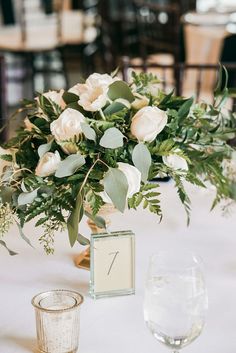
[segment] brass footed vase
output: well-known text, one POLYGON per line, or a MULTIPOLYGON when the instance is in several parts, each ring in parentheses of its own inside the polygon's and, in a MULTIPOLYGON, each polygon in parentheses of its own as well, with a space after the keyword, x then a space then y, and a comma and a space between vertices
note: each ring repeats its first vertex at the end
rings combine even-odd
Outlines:
MULTIPOLYGON (((90 247, 87 247, 86 249, 77 256, 75 257, 74 262, 77 267, 80 268, 87 270, 90 270, 90 247)), ((110 227, 111 222, 110 218, 111 214, 115 213, 116 211, 115 207, 111 204, 104 204, 99 211, 98 216, 100 216, 104 219, 106 224, 106 228, 110 227)), ((99 228, 92 220, 88 218, 87 223, 90 229, 92 234, 104 233, 106 230, 102 228, 99 228)), ((91 212, 90 208, 86 207, 85 209, 89 212, 91 212)))

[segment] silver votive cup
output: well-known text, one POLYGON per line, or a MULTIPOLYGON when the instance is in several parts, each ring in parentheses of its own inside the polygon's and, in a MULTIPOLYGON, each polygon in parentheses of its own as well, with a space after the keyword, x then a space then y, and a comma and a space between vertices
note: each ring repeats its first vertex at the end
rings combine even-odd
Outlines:
POLYGON ((77 292, 66 290, 54 290, 42 293, 35 296, 32 300, 32 304, 35 308, 38 348, 41 353, 73 353, 77 352, 79 343, 80 310, 80 306, 83 301, 83 296, 77 292))

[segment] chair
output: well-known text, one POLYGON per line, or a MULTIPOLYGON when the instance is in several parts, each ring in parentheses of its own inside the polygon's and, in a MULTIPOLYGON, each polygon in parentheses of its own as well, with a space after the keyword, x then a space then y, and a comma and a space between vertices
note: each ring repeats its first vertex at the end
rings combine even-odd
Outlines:
MULTIPOLYGON (((193 64, 179 63, 172 65, 166 65, 144 62, 141 64, 133 64, 130 58, 122 58, 120 66, 122 74, 124 80, 128 82, 130 78, 131 71, 151 72, 156 74, 161 81, 159 86, 168 94, 173 88, 176 90, 176 94, 180 96, 194 96, 196 101, 204 101, 211 103, 213 100, 213 93, 215 85, 217 81, 219 69, 219 65, 209 64, 193 64), (206 78, 209 73, 213 73, 214 76, 210 83, 210 85, 206 78), (175 74, 177 70, 178 75, 175 74)), ((230 72, 235 74, 231 77, 235 80, 230 82, 230 88, 236 88, 236 64, 228 63, 223 63, 229 73, 230 72)), ((232 106, 228 107, 234 112, 236 111, 236 98, 232 97, 232 106)))
POLYGON ((2 18, 4 25, 11 25, 15 24, 15 18, 13 8, 13 4, 12 0, 0 0, 0 7, 2 14, 2 18))
MULTIPOLYGON (((5 67, 4 58, 2 57, 0 57, 0 128, 1 130, 4 126, 6 122, 6 90, 5 71, 5 67)), ((6 139, 6 130, 3 130, 0 134, 0 142, 4 142, 6 139)))
POLYGON ((78 58, 80 63, 80 71, 87 75, 93 71, 96 64, 96 57, 100 49, 99 36, 98 4, 98 0, 73 0, 70 5, 63 2, 60 15, 61 21, 61 43, 63 47, 64 56, 70 60, 76 59, 76 65, 78 65, 78 58))
POLYGON ((172 54, 174 61, 176 63, 181 61, 181 22, 180 18, 181 16, 180 5, 176 3, 164 4, 160 5, 149 1, 139 0, 133 0, 133 4, 136 16, 136 20, 139 36, 140 52, 141 58, 145 61, 150 54, 163 53, 172 54))
MULTIPOLYGON (((39 0, 38 8, 32 9, 31 7, 37 2, 31 3, 25 0, 21 0, 20 7, 20 23, 12 26, 2 26, 0 34, 0 52, 1 52, 8 57, 10 55, 15 58, 20 58, 22 75, 19 78, 14 76, 9 78, 8 82, 24 82, 31 81, 32 86, 31 91, 33 96, 35 91, 35 79, 36 75, 42 75, 44 80, 44 91, 51 87, 49 80, 56 73, 61 74, 65 80, 65 86, 67 86, 67 80, 61 48, 59 25, 59 18, 57 13, 47 14, 42 12, 41 3, 39 0), (57 67, 53 67, 52 60, 52 56, 57 57, 60 63, 57 67), (30 12, 25 11, 27 10, 26 3, 30 8, 30 12)), ((49 12, 48 7, 45 12, 49 12)), ((13 63, 13 67, 15 68, 15 63, 13 63)))
POLYGON ((192 11, 196 11, 196 4, 197 0, 172 0, 172 2, 176 3, 180 3, 181 15, 182 15, 188 12, 192 11))
POLYGON ((103 48, 106 70, 112 70, 116 67, 121 56, 126 55, 137 55, 138 51, 138 36, 135 15, 132 2, 131 0, 100 0, 98 3, 98 9, 101 20, 101 47, 103 48))
MULTIPOLYGON (((220 60, 223 62, 227 62, 232 64, 236 64, 236 53, 235 49, 236 45, 236 34, 234 34, 227 36, 224 40, 221 55, 221 56, 220 60)), ((229 71, 229 84, 232 85, 235 83, 236 79, 236 73, 230 70, 229 71)))

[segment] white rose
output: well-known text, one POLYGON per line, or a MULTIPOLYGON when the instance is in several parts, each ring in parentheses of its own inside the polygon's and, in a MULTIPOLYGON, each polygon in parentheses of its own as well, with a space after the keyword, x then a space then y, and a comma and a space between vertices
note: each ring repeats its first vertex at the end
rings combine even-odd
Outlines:
POLYGON ((166 165, 170 168, 174 170, 181 170, 188 171, 188 164, 186 160, 182 157, 176 154, 171 154, 168 156, 163 156, 162 158, 165 165, 166 165))
POLYGON ((140 142, 152 142, 161 131, 163 130, 167 123, 168 118, 166 112, 156 107, 146 106, 148 107, 144 107, 137 112, 132 119, 131 126, 131 131, 132 135, 136 137, 140 142))
MULTIPOLYGON (((127 198, 128 198, 132 197, 135 193, 139 192, 141 183, 141 174, 139 170, 135 167, 127 163, 119 162, 118 165, 118 169, 123 172, 126 178, 128 183, 128 187, 127 198)), ((102 196, 104 202, 108 203, 112 203, 111 199, 109 197, 105 191, 99 194, 102 196)))
POLYGON ((64 109, 66 105, 62 97, 64 93, 64 91, 62 88, 59 92, 57 91, 53 91, 53 90, 43 93, 43 96, 55 103, 60 107, 63 109, 64 109))
POLYGON ((57 142, 61 142, 65 141, 72 140, 79 137, 82 133, 81 123, 85 121, 85 117, 78 111, 74 109, 70 108, 68 108, 60 115, 58 119, 54 120, 50 125, 50 129, 52 134, 55 138, 57 142))
MULTIPOLYGON (((12 162, 6 161, 0 158, 0 177, 3 173, 3 171, 5 167, 13 165, 12 164, 12 162)), ((12 154, 10 150, 3 149, 1 146, 0 149, 0 155, 12 155, 12 154)))
POLYGON ((118 165, 118 169, 122 171, 126 177, 127 179, 128 185, 128 189, 127 198, 128 198, 132 197, 135 193, 139 192, 140 188, 141 180, 141 174, 139 170, 135 167, 127 163, 119 162, 118 165))
POLYGON ((117 80, 117 78, 113 78, 107 74, 102 74, 94 73, 88 77, 84 84, 77 84, 71 88, 70 88, 68 92, 73 93, 79 96, 87 91, 92 88, 95 87, 99 86, 107 88, 110 84, 117 80))
POLYGON ((61 161, 60 155, 59 155, 58 151, 55 151, 55 153, 49 152, 45 153, 39 161, 39 162, 36 168, 35 173, 38 176, 42 177, 46 177, 50 175, 54 174, 57 169, 59 164, 61 161))
POLYGON ((133 104, 131 104, 134 109, 138 110, 146 106, 148 106, 149 102, 149 99, 145 96, 141 95, 138 93, 134 93, 135 99, 132 103, 133 104))
POLYGON ((92 88, 85 93, 81 94, 79 99, 78 104, 83 107, 84 110, 89 111, 93 111, 93 112, 101 110, 106 104, 107 100, 107 90, 101 87, 97 86, 92 88))
POLYGON ((105 106, 108 99, 107 94, 109 87, 109 85, 119 79, 117 78, 113 78, 106 74, 101 74, 95 73, 90 75, 84 84, 78 84, 69 89, 69 92, 73 93, 79 96, 80 98, 78 102, 83 108, 84 110, 89 111, 97 111, 101 109, 105 106))

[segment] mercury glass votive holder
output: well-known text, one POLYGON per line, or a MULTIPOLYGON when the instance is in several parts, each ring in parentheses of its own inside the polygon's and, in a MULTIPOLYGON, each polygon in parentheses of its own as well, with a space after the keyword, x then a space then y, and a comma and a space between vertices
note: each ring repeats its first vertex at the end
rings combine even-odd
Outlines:
POLYGON ((78 349, 79 343, 80 313, 80 306, 83 302, 83 296, 77 292, 66 290, 52 290, 36 295, 32 300, 32 304, 35 308, 38 348, 41 353, 76 353, 78 349))

